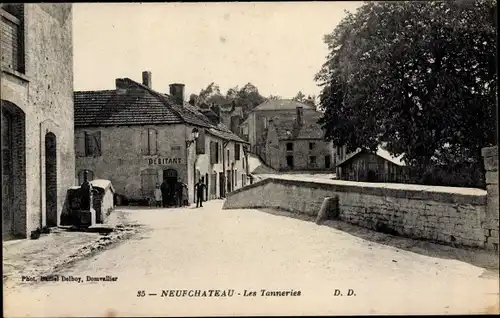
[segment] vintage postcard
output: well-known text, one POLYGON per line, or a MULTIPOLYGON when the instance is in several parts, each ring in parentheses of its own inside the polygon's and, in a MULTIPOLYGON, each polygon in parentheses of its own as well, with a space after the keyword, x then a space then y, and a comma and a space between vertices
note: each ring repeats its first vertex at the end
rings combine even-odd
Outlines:
POLYGON ((453 1, 69 3, 1 3, 1 140, 3 279, 4 317, 83 317, 248 316, 470 314, 499 314, 499 201, 498 197, 497 0, 453 1))

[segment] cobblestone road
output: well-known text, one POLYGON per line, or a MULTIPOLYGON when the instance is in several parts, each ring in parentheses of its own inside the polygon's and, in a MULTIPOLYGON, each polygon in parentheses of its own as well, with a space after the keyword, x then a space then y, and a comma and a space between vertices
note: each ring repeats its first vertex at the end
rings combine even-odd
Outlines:
POLYGON ((50 282, 22 286, 4 294, 4 316, 134 316, 264 315, 363 314, 426 314, 498 312, 498 274, 459 260, 432 257, 367 240, 329 226, 318 226, 311 222, 255 210, 221 210, 222 201, 207 202, 203 209, 127 209, 128 218, 146 226, 141 233, 110 250, 106 250, 59 273, 60 277, 81 277, 83 282, 68 281, 50 282), (162 290, 213 290, 235 291, 232 297, 162 297, 162 290), (275 297, 262 295, 262 290, 300 292, 300 296, 275 297), (87 277, 117 277, 117 281, 87 282, 87 277), (256 296, 244 297, 245 291, 256 291, 256 296), (355 296, 347 296, 349 289, 354 290, 355 296), (334 296, 337 288, 344 296, 334 296))

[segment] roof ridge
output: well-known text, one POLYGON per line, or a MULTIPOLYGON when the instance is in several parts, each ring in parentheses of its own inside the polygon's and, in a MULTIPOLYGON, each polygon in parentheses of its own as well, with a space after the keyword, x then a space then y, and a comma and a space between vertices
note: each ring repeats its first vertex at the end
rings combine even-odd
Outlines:
POLYGON ((133 80, 129 78, 123 78, 126 80, 130 81, 149 92, 159 99, 159 101, 167 107, 169 107, 184 123, 188 123, 188 122, 181 112, 179 112, 173 104, 172 102, 172 105, 168 105, 166 100, 165 99, 166 95, 170 97, 170 95, 160 93, 153 89, 147 86, 133 80))
POLYGON ((87 90, 73 91, 73 93, 87 93, 104 92, 111 92, 116 90, 114 89, 107 89, 105 90, 87 90))

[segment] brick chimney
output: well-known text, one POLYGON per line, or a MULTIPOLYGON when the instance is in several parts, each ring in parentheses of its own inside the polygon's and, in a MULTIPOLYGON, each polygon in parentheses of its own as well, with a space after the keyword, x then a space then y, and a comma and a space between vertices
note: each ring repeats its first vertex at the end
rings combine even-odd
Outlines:
POLYGON ((170 89, 170 94, 174 100, 177 105, 181 105, 182 107, 184 100, 184 89, 185 85, 184 84, 174 83, 169 85, 170 89))
POLYGON ((143 85, 149 87, 147 88, 152 88, 152 75, 150 71, 143 71, 142 74, 142 83, 143 85))
POLYGON ((127 90, 127 84, 124 79, 118 78, 115 80, 116 92, 118 94, 125 94, 127 90))
POLYGON ((303 111, 303 107, 301 106, 297 106, 296 111, 296 122, 297 126, 302 126, 304 124, 303 111))

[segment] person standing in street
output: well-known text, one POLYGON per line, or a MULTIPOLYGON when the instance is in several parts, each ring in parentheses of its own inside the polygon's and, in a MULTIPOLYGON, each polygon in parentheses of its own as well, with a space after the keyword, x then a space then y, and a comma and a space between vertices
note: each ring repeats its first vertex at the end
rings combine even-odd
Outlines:
POLYGON ((162 196, 162 206, 165 207, 167 206, 168 190, 168 184, 165 179, 160 187, 162 196))
POLYGON ((202 181, 200 178, 198 182, 195 186, 195 190, 197 195, 196 207, 202 207, 203 197, 205 192, 206 186, 202 181))
POLYGON ((183 190, 182 194, 183 206, 187 206, 189 205, 188 198, 188 188, 186 184, 184 183, 182 184, 183 190))
POLYGON ((178 179, 176 185, 176 199, 178 207, 182 207, 182 203, 183 201, 182 199, 183 187, 181 182, 180 179, 178 179))
POLYGON ((162 205, 162 192, 160 188, 159 184, 157 184, 155 189, 154 194, 155 199, 156 207, 161 207, 162 205))

